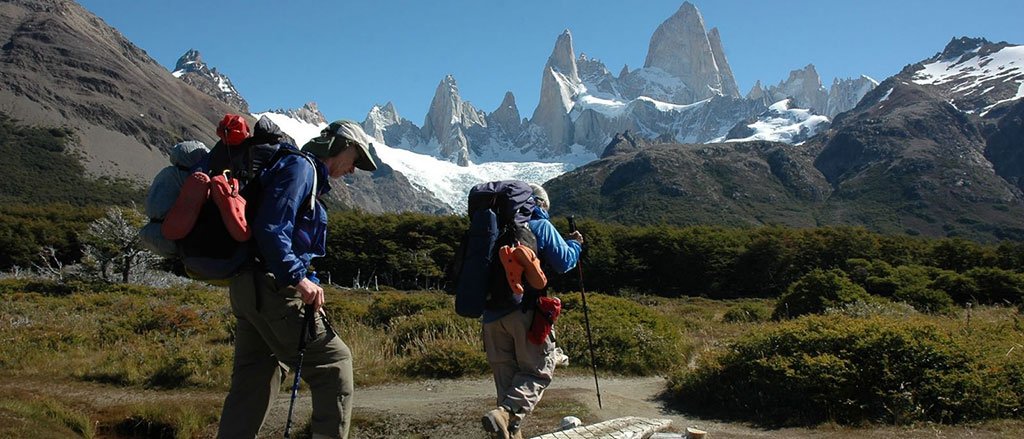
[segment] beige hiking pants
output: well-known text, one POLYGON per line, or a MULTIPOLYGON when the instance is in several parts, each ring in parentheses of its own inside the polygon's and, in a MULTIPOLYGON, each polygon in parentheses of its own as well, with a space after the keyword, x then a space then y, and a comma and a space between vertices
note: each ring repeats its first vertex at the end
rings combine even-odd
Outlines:
POLYGON ((524 313, 517 310, 496 321, 484 324, 482 333, 483 341, 488 361, 493 371, 497 394, 497 404, 511 409, 520 420, 535 408, 551 381, 555 367, 555 361, 553 354, 555 347, 552 336, 548 337, 543 344, 537 345, 528 341, 527 334, 533 319, 534 311, 524 313))
MULTIPOLYGON (((292 287, 277 289, 272 276, 259 272, 245 272, 231 280, 230 299, 232 310, 237 319, 234 362, 230 389, 224 404, 218 434, 218 438, 254 438, 258 433, 280 388, 285 377, 281 364, 287 365, 293 372, 298 363, 298 347, 305 314, 299 293, 292 287)), ((307 341, 300 377, 309 385, 313 407, 310 429, 315 434, 333 438, 347 438, 351 416, 353 386, 352 359, 350 351, 333 330, 328 330, 322 318, 316 318, 316 337, 307 341)))

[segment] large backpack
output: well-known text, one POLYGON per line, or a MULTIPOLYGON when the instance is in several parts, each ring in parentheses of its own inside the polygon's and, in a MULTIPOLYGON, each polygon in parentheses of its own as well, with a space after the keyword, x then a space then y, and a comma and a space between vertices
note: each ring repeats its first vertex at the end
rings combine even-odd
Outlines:
POLYGON ((505 271, 497 257, 498 249, 504 245, 524 245, 537 252, 536 238, 526 223, 532 216, 535 205, 532 190, 528 184, 521 181, 510 180, 484 183, 474 186, 470 191, 468 199, 470 225, 456 254, 452 275, 455 285, 455 306, 457 314, 465 317, 478 318, 486 310, 504 310, 516 305, 513 293, 506 279, 505 271))
MULTIPOLYGON (((175 256, 180 258, 187 274, 194 279, 210 281, 226 280, 239 272, 245 263, 252 261, 258 252, 253 241, 237 233, 237 227, 229 227, 233 222, 241 221, 244 226, 258 211, 263 188, 259 178, 265 170, 287 155, 294 154, 302 156, 316 170, 312 159, 291 145, 281 141, 288 138, 272 120, 265 117, 259 120, 251 137, 247 137, 247 127, 239 116, 227 115, 218 127, 218 134, 221 138, 208 155, 205 168, 207 176, 216 180, 219 175, 222 183, 227 182, 234 200, 244 206, 244 212, 237 212, 235 218, 215 201, 213 195, 204 200, 198 209, 198 213, 192 212, 194 221, 184 237, 175 240, 175 256)), ((307 207, 314 208, 316 188, 316 182, 307 207)))
POLYGON ((198 170, 206 163, 209 150, 206 145, 198 141, 184 141, 173 146, 168 153, 171 166, 166 167, 159 172, 153 180, 149 188, 145 202, 145 212, 150 221, 140 231, 141 241, 146 248, 158 255, 169 258, 176 256, 177 252, 176 244, 171 240, 165 238, 161 232, 161 225, 166 215, 174 204, 184 182, 189 175, 198 170))

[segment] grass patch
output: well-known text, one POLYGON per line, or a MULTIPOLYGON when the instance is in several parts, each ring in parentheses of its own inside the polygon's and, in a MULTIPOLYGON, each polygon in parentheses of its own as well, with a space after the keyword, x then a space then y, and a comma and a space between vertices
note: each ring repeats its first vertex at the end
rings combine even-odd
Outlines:
POLYGON ((199 436, 200 433, 219 420, 220 409, 219 405, 207 404, 197 404, 193 402, 185 404, 169 404, 143 403, 119 407, 111 410, 107 420, 101 429, 104 434, 130 437, 151 438, 187 439, 199 436))
POLYGON ((62 437, 91 438, 96 437, 95 425, 88 415, 77 409, 69 407, 54 399, 27 395, 6 395, 0 398, 0 437, 62 437))

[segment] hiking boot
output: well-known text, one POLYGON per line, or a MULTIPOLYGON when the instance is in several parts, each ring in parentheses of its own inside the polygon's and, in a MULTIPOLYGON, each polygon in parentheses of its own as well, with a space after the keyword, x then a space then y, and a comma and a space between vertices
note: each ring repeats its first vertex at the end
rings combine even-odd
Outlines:
POLYGON ((511 439, 522 439, 523 435, 521 427, 521 419, 517 416, 510 416, 509 429, 511 439))
POLYGON ((490 411, 482 417, 482 421, 483 429, 489 433, 491 438, 508 439, 512 437, 509 432, 509 412, 501 406, 490 411))
POLYGON ((515 247, 501 246, 498 252, 500 260, 505 270, 507 281, 514 295, 518 296, 520 300, 516 300, 517 304, 521 299, 521 297, 524 293, 524 288, 522 284, 522 275, 524 270, 523 266, 519 264, 513 254, 515 247))
POLYGON ((522 268, 528 284, 533 288, 537 290, 543 289, 547 285, 547 280, 542 268, 539 260, 534 252, 529 247, 523 246, 517 246, 512 251, 512 255, 522 268))

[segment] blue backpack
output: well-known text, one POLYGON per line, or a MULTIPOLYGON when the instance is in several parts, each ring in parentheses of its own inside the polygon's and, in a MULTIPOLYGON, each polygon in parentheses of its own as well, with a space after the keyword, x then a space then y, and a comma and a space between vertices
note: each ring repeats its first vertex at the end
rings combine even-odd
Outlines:
POLYGON ((470 191, 468 199, 469 227, 456 254, 452 274, 455 286, 455 303, 456 313, 463 317, 479 318, 485 310, 500 310, 515 306, 512 292, 505 278, 504 270, 496 254, 501 245, 521 244, 529 246, 532 250, 537 251, 536 239, 527 224, 535 207, 532 188, 523 181, 508 180, 484 183, 474 186, 470 191))

